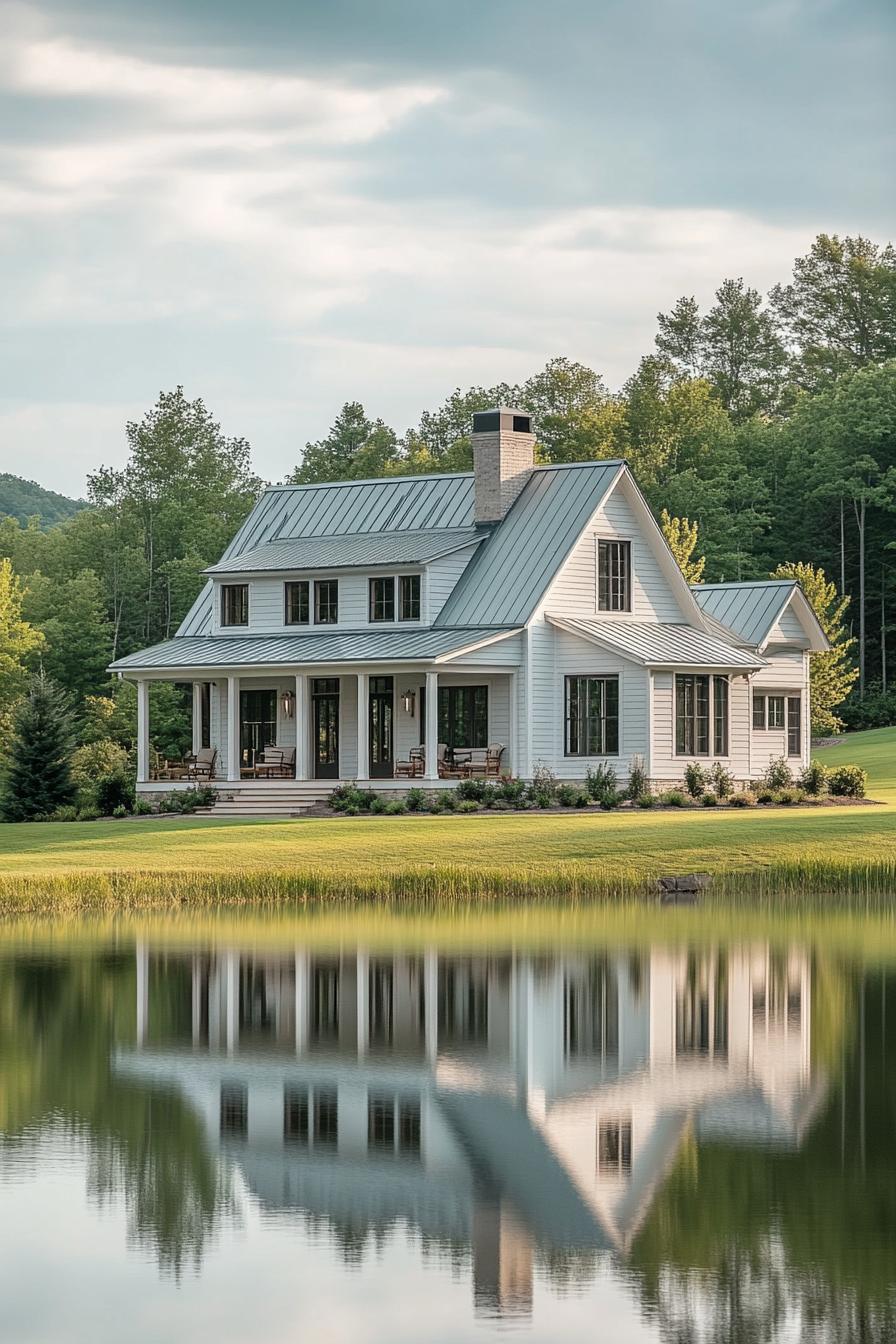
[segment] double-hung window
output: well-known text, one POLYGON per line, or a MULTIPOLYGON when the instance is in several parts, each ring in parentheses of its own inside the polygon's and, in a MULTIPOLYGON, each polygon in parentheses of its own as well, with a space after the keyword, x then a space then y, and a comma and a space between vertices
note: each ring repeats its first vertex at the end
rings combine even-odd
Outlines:
POLYGON ((724 676, 677 674, 675 678, 675 751, 678 756, 727 756, 729 747, 729 679, 724 676))
POLYGON ((403 575, 399 577, 399 621, 419 621, 421 609, 421 577, 418 573, 413 575, 403 575))
POLYGON ((785 726, 785 697, 781 695, 768 695, 767 700, 767 725, 769 729, 783 730, 785 726))
POLYGON ((565 705, 565 755, 570 756, 590 756, 619 755, 619 677, 566 676, 565 705))
POLYGON ((285 624, 290 625, 307 625, 310 621, 310 585, 308 580, 285 582, 285 624))
POLYGON ((791 757, 801 757, 802 729, 801 725, 802 707, 801 695, 787 697, 787 754, 791 757))
POLYGON ((598 539, 598 610, 627 612, 631 610, 630 578, 631 574, 631 544, 627 541, 612 541, 598 539))
POLYGON ((226 627, 237 626, 247 626, 249 619, 249 593, 248 584, 230 584, 221 586, 221 625, 226 627))
POLYGON ((395 581, 393 576, 370 578, 369 583, 369 622, 395 622, 395 581))
POLYGON ((720 676, 713 676, 713 753, 717 756, 728 756, 729 690, 728 678, 720 676))
POLYGON ((317 625, 338 623, 338 580, 334 579, 315 580, 314 591, 314 623, 317 625))

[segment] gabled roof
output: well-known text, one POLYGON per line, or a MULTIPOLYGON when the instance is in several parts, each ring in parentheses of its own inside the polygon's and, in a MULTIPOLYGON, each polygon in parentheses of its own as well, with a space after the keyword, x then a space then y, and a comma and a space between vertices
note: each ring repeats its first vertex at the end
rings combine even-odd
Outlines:
POLYGON ((112 671, 159 671, 195 668, 207 669, 258 665, 263 666, 321 665, 335 663, 420 662, 446 662, 464 652, 502 640, 518 631, 501 627, 485 627, 440 629, 411 627, 402 629, 350 631, 277 636, 252 635, 226 636, 180 636, 126 656, 112 664, 112 671))
POLYGON ((806 631, 808 646, 814 651, 824 651, 830 647, 811 606, 797 581, 788 579, 773 579, 762 581, 690 585, 699 607, 708 615, 728 628, 747 645, 762 651, 771 633, 788 605, 792 603, 806 631))
POLYGON ((423 564, 454 551, 476 544, 484 539, 483 532, 474 528, 430 529, 380 532, 337 536, 295 538, 266 542, 231 559, 223 560, 205 570, 206 574, 232 574, 281 570, 327 569, 398 564, 423 564))
POLYGON ((546 618, 554 625, 620 654, 625 658, 647 667, 710 667, 738 671, 753 671, 765 665, 765 660, 755 654, 685 624, 660 624, 598 619, 583 619, 551 616, 546 618))
POLYGON ((586 524, 626 467, 620 460, 587 462, 536 468, 503 520, 494 526, 484 545, 479 548, 437 617, 436 626, 488 624, 521 625, 527 621, 579 537, 586 524))

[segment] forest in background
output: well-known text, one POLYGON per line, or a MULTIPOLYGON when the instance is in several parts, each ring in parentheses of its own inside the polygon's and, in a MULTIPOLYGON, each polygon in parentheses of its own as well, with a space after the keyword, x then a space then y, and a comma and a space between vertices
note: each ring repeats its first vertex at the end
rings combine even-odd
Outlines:
MULTIPOLYGON (((808 253, 795 261, 791 278, 764 296, 741 279, 724 279, 706 311, 688 296, 658 316, 655 346, 620 389, 610 390, 599 372, 562 355, 522 383, 458 390, 402 433, 353 400, 343 405, 326 437, 307 445, 288 481, 297 483, 471 469, 471 414, 501 402, 523 406, 534 416, 540 461, 548 463, 626 457, 653 510, 698 525, 693 556, 705 556, 704 581, 759 578, 800 563, 824 570, 831 583, 830 611, 848 598, 843 616, 856 664, 855 687, 840 716, 852 727, 896 721, 889 666, 896 604, 896 249, 865 239, 819 235, 808 253)), ((202 585, 201 570, 217 559, 262 490, 245 438, 227 437, 203 402, 177 389, 163 393, 141 421, 127 424, 128 459, 121 470, 102 466, 88 478, 88 506, 49 527, 44 517, 0 519, 0 716, 7 716, 35 667, 42 667, 77 703, 85 742, 105 738, 133 748, 133 688, 110 681, 105 670, 112 658, 172 636, 202 585)), ((179 688, 154 687, 154 737, 161 751, 174 752, 188 745, 188 714, 179 688)))

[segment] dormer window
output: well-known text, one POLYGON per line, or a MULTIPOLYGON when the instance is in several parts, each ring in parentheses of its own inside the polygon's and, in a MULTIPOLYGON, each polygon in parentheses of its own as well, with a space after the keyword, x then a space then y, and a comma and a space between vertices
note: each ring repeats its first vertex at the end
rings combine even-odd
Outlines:
POLYGON ((375 577, 369 579, 369 622, 374 623, 389 623, 420 620, 421 602, 421 578, 419 574, 409 575, 375 577))
POLYGON ((627 612, 631 610, 630 576, 631 572, 631 545, 629 541, 598 540, 598 611, 627 612))
POLYGON ((248 584, 221 585, 221 627, 248 626, 249 593, 248 584))
POLYGON ((290 625, 308 625, 310 621, 310 585, 308 580, 286 582, 285 587, 285 624, 290 625))
POLYGON ((393 576, 372 578, 369 581, 369 622, 395 622, 395 581, 393 576))
POLYGON ((421 576, 417 575, 402 575, 399 580, 400 595, 399 600, 399 620, 404 621, 419 621, 421 605, 421 576))
POLYGON ((338 580, 334 579, 316 580, 314 587, 315 596, 314 615, 314 621, 316 625, 338 623, 338 580))

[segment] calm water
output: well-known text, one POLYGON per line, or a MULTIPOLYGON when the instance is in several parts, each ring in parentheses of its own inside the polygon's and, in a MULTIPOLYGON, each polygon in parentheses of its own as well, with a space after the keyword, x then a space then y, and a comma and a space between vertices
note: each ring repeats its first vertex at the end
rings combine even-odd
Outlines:
POLYGON ((193 940, 181 934, 133 939, 0 946, 0 1335, 16 1344, 50 1341, 350 1341, 354 1344, 486 1340, 511 1332, 531 1341, 896 1341, 896 1058, 887 1016, 896 1011, 894 975, 809 946, 750 944, 557 947, 534 954, 511 946, 394 948, 193 940))

